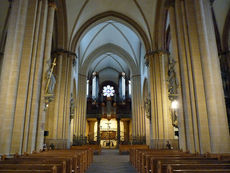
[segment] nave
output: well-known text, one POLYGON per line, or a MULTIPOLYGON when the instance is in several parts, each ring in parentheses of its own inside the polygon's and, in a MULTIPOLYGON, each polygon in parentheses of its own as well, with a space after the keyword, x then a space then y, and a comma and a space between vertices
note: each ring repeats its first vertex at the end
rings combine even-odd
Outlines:
POLYGON ((129 155, 125 154, 119 155, 119 153, 117 149, 103 149, 101 153, 101 155, 94 155, 94 160, 90 167, 86 172, 87 173, 137 173, 136 171, 129 161, 129 155))

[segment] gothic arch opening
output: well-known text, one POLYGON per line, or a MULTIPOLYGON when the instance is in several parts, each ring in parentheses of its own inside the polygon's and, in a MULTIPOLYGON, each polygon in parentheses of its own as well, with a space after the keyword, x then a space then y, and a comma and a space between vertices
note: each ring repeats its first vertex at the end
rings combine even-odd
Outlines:
POLYGON ((104 129, 99 125, 102 118, 106 118, 110 120, 111 116, 117 120, 117 126, 116 136, 112 135, 114 142, 114 147, 121 142, 128 142, 133 139, 137 143, 145 143, 145 127, 144 118, 141 114, 141 105, 141 101, 136 101, 138 96, 136 93, 140 94, 141 79, 141 73, 140 68, 143 62, 143 58, 145 54, 145 47, 150 45, 146 41, 147 37, 144 35, 144 41, 140 39, 144 32, 137 34, 141 29, 138 25, 134 25, 139 31, 135 32, 126 23, 126 18, 119 19, 120 14, 113 12, 108 12, 97 16, 89 20, 86 25, 81 26, 86 30, 84 32, 81 28, 74 38, 72 45, 76 46, 75 50, 78 57, 78 75, 77 73, 78 83, 83 83, 78 86, 78 93, 83 100, 77 101, 77 112, 76 114, 84 116, 82 119, 86 125, 80 133, 79 136, 91 136, 90 139, 94 139, 91 143, 101 141, 101 145, 110 145, 104 143, 109 133, 99 133, 100 128, 104 129), (107 98, 102 93, 105 83, 113 88, 116 88, 114 96, 107 98), (102 135, 103 139, 98 139, 101 137, 93 138, 96 133, 102 135), (89 94, 84 93, 80 92, 87 87, 89 94), (142 129, 138 132, 139 123, 142 129), (98 132, 92 132, 92 129, 96 129, 98 132), (78 107, 83 107, 83 109, 78 109, 78 107), (78 43, 74 42, 78 40, 78 43), (79 87, 82 87, 81 91, 79 87), (87 85, 85 84, 89 81, 87 85))

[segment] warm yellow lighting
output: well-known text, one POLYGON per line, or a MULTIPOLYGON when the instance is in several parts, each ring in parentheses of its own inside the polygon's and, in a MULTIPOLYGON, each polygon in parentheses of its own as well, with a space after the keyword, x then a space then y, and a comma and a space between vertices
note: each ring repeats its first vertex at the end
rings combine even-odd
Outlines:
POLYGON ((176 100, 172 101, 171 108, 173 109, 177 109, 178 107, 178 102, 179 101, 176 100))

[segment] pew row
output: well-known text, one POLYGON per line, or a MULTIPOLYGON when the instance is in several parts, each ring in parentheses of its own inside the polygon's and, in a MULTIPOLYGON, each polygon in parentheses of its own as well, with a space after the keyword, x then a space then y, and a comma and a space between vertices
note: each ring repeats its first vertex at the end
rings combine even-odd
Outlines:
POLYGON ((203 155, 195 153, 196 154, 191 154, 191 153, 174 150, 166 150, 140 149, 131 149, 130 152, 130 161, 132 165, 136 168, 138 172, 143 173, 153 173, 155 172, 160 173, 169 172, 168 164, 172 166, 172 172, 179 172, 183 170, 186 171, 188 170, 193 171, 192 166, 196 166, 195 167, 195 169, 200 171, 203 170, 207 169, 208 165, 215 168, 215 170, 223 170, 225 171, 229 169, 230 163, 230 159, 228 159, 229 154, 225 154, 222 156, 217 154, 215 155, 211 155, 203 154, 203 155), (175 164, 185 166, 180 169, 177 167, 173 167, 175 164), (196 165, 201 165, 198 170, 196 165), (188 165, 192 165, 190 166, 186 166, 188 165), (206 167, 204 166, 207 165, 206 167))
POLYGON ((149 149, 149 146, 147 145, 124 145, 120 144, 119 147, 119 153, 122 154, 124 152, 130 152, 130 150, 139 149, 149 149))
POLYGON ((0 161, 0 172, 41 172, 62 173, 84 173, 92 162, 93 160, 93 150, 89 149, 85 150, 81 149, 82 150, 53 150, 42 152, 30 154, 25 154, 21 156, 20 157, 17 153, 14 158, 10 158, 2 157, 4 160, 0 161))
POLYGON ((101 149, 102 151, 101 145, 83 145, 81 146, 71 146, 71 150, 75 150, 88 149, 92 149, 93 151, 99 153, 97 154, 101 154, 101 149))

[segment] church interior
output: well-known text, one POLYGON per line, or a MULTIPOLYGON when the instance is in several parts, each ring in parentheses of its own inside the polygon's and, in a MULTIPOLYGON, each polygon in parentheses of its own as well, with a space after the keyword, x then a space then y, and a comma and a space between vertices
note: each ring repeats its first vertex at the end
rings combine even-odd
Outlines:
MULTIPOLYGON (((63 149, 69 154, 68 150, 75 147, 79 149, 85 146, 99 146, 101 151, 116 151, 123 146, 148 146, 148 150, 166 150, 170 146, 170 150, 201 154, 209 153, 218 154, 225 153, 230 160, 230 10, 230 0, 91 0, 1 0, 0 5, 0 135, 0 156, 4 159, 26 154, 38 153, 49 148, 56 149, 60 154, 63 149)), ((136 159, 138 154, 128 148, 130 157, 134 154, 136 159)), ((136 168, 140 172, 138 166, 130 160, 136 168)), ((90 153, 88 162, 92 161, 90 153)), ((2 168, 0 160, 0 173, 2 168)), ((86 168, 80 168, 84 172, 86 168)))

